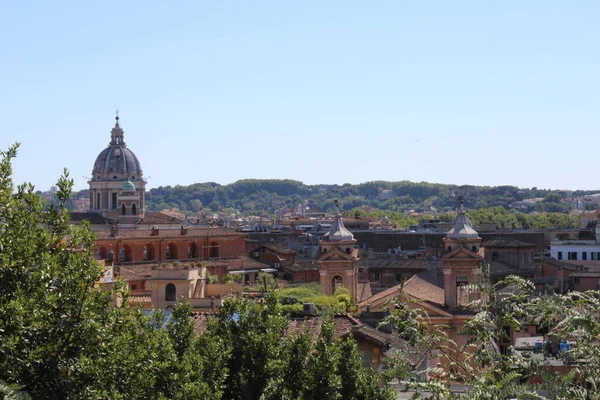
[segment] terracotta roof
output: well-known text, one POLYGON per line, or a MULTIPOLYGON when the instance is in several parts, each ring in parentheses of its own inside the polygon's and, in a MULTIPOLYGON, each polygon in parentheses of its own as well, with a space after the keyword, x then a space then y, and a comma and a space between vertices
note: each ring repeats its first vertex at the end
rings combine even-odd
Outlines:
MULTIPOLYGON (((399 338, 396 332, 387 333, 371 327, 363 323, 356 318, 348 314, 339 314, 333 316, 334 330, 334 338, 343 338, 350 334, 354 336, 362 337, 383 347, 385 351, 394 349, 402 352, 415 367, 418 366, 427 354, 426 349, 411 346, 405 341, 399 338)), ((286 335, 300 334, 306 332, 314 344, 317 341, 321 332, 323 322, 325 318, 321 315, 311 315, 301 317, 291 318, 286 331, 286 335)), ((216 318, 219 314, 202 312, 195 312, 190 315, 194 323, 194 330, 197 334, 201 334, 205 332, 211 318, 216 318)))
POLYGON ((151 272, 157 264, 153 263, 151 264, 143 264, 121 265, 118 266, 120 276, 126 281, 130 281, 145 280, 151 276, 151 272))
POLYGON ((276 253, 283 254, 293 254, 297 253, 293 250, 283 247, 285 246, 274 244, 266 244, 258 247, 254 250, 257 250, 264 247, 265 248, 270 250, 276 253))
POLYGON ((197 334, 201 334, 205 332, 207 328, 208 322, 211 318, 215 318, 219 315, 215 313, 199 312, 193 312, 191 315, 194 325, 194 330, 197 334))
POLYGON ((416 276, 412 276, 404 285, 403 292, 415 298, 433 303, 442 306, 445 304, 444 295, 444 289, 430 283, 416 276))
POLYGON ((203 266, 212 267, 226 267, 227 271, 239 270, 248 269, 259 269, 272 268, 270 265, 263 263, 257 261, 251 258, 246 256, 234 258, 228 259, 219 259, 201 260, 203 266))
MULTIPOLYGON (((318 315, 320 316, 314 316, 292 317, 285 334, 290 335, 295 333, 299 334, 305 332, 310 336, 313 343, 316 342, 321 332, 322 325, 324 320, 324 316, 318 315)), ((334 324, 334 336, 337 338, 343 337, 351 332, 353 326, 362 325, 358 320, 346 314, 340 314, 334 316, 333 320, 334 324)))
POLYGON ((364 307, 369 303, 394 297, 400 293, 404 293, 409 295, 414 298, 432 303, 443 307, 445 303, 444 298, 444 289, 430 283, 414 275, 403 284, 396 285, 377 294, 367 299, 360 301, 359 307, 364 307))
POLYGON ((578 266, 574 264, 567 263, 553 258, 544 258, 541 262, 542 266, 544 264, 548 264, 553 265, 557 267, 562 268, 569 271, 573 271, 577 269, 578 266))
POLYGON ((107 224, 111 222, 109 219, 105 218, 100 214, 92 212, 70 212, 70 218, 72 222, 81 222, 86 220, 92 225, 103 225, 107 224))
POLYGON ((289 266, 283 266, 280 268, 284 271, 291 272, 300 272, 307 271, 318 270, 318 264, 307 263, 297 264, 299 263, 289 266))
MULTIPOLYGON (((181 235, 181 231, 180 228, 172 229, 158 229, 158 234, 153 237, 151 229, 119 229, 118 238, 134 239, 138 238, 142 239, 145 238, 149 239, 158 238, 183 238, 210 237, 231 236, 246 237, 244 233, 231 230, 216 228, 201 228, 187 227, 187 235, 181 235)), ((96 234, 98 239, 112 239, 110 231, 98 231, 96 234)))
POLYGON ((181 224, 183 221, 174 217, 161 212, 145 212, 143 218, 136 223, 141 224, 181 224))
POLYGON ((158 270, 156 269, 167 270, 194 269, 199 268, 198 263, 202 266, 206 266, 209 260, 201 260, 200 259, 190 262, 162 262, 131 264, 118 264, 117 267, 120 271, 120 275, 126 281, 141 280, 145 280, 151 277, 152 270, 158 270))
POLYGON ((522 241, 510 237, 508 238, 497 238, 483 242, 482 247, 536 247, 536 245, 534 244, 522 241))
POLYGON ((371 269, 428 269, 430 262, 434 266, 441 265, 441 261, 431 261, 424 259, 405 259, 383 258, 371 258, 361 257, 359 261, 359 267, 367 267, 371 269))
POLYGON ((490 262, 490 274, 493 276, 502 275, 517 274, 521 272, 528 272, 530 271, 522 271, 517 267, 511 265, 502 261, 496 260, 490 262))

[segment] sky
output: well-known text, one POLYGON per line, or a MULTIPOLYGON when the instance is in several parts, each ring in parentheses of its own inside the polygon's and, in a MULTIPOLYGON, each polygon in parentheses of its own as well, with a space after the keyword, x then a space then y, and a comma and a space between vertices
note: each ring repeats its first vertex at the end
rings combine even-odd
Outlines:
POLYGON ((39 190, 47 190, 67 167, 77 189, 85 189, 96 157, 108 144, 115 111, 118 107, 127 145, 139 157, 149 188, 207 182, 229 183, 246 178, 296 179, 307 183, 357 183, 375 180, 404 180, 477 185, 506 185, 561 189, 598 189, 600 185, 594 174, 600 146, 600 2, 596 1, 368 1, 144 1, 64 2, 4 1, 0 8, 0 149, 5 150, 14 142, 22 143, 14 167, 14 182, 33 182, 39 190))

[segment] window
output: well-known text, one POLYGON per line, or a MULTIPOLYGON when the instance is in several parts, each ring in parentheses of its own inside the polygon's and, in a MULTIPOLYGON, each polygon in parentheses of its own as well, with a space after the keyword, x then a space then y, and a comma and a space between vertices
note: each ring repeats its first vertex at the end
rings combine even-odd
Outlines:
POLYGON ((373 273, 374 281, 379 281, 380 279, 380 274, 379 272, 375 272, 373 273))
POLYGON ((154 250, 152 245, 148 244, 144 246, 143 251, 143 259, 146 260, 153 260, 154 258, 154 250))
POLYGON ((579 284, 580 282, 580 277, 573 277, 571 278, 574 284, 579 284))
POLYGON ((112 193, 112 199, 111 197, 112 203, 112 209, 117 209, 117 193, 112 193))
POLYGON ((591 260, 600 260, 600 252, 591 252, 591 260))
POLYGON ((132 215, 137 215, 137 208, 135 203, 133 203, 132 206, 132 215))
POLYGON ((369 349, 364 349, 359 351, 362 361, 362 363, 365 368, 369 368, 373 367, 374 358, 373 355, 373 350, 369 349))
POLYGON ((562 251, 559 251, 557 254, 557 258, 558 260, 562 260, 563 259, 563 255, 562 251))
POLYGON ((131 250, 129 246, 125 245, 119 249, 119 262, 127 262, 132 261, 131 254, 131 250))
POLYGON ((274 263, 274 268, 279 268, 280 267, 280 263, 274 263))
POLYGON ((188 257, 189 259, 198 257, 197 252, 197 247, 195 243, 190 243, 190 244, 188 247, 188 257))
POLYGON ((499 255, 498 251, 493 251, 492 254, 492 261, 494 261, 498 260, 499 256, 499 255))
POLYGON ((107 252, 105 247, 101 246, 99 246, 96 250, 96 259, 103 260, 101 259, 106 259, 107 252))
POLYGON ((121 209, 121 215, 126 215, 126 208, 125 204, 122 204, 121 209))
POLYGON ((218 258, 220 255, 220 246, 218 243, 214 242, 210 245, 210 252, 209 250, 210 257, 214 258, 218 258))
POLYGON ((165 301, 175 301, 176 299, 176 289, 174 284, 170 283, 166 285, 165 290, 165 301))
POLYGON ((136 291, 137 289, 137 285, 135 284, 131 284, 131 291, 136 291))
POLYGON ((577 254, 577 252, 568 252, 568 260, 576 260, 578 259, 577 254))
POLYGON ((165 253, 166 257, 166 259, 177 259, 176 248, 174 244, 170 244, 168 245, 167 245, 165 253))
POLYGON ((337 275, 332 278, 332 289, 331 291, 332 295, 338 288, 343 287, 343 279, 341 276, 337 275))
POLYGON ((101 201, 101 194, 99 193, 97 193, 96 202, 96 209, 100 209, 102 208, 101 201))
POLYGON ((582 252, 582 260, 587 260, 587 252, 583 251, 585 252, 582 252))
POLYGON ((472 246, 472 252, 476 253, 477 251, 477 250, 476 246, 472 246))
POLYGON ((255 251, 251 254, 253 254, 253 257, 259 257, 259 252, 257 251, 255 251))
POLYGON ((395 280, 398 284, 399 283, 402 281, 402 274, 397 273, 395 276, 395 280))

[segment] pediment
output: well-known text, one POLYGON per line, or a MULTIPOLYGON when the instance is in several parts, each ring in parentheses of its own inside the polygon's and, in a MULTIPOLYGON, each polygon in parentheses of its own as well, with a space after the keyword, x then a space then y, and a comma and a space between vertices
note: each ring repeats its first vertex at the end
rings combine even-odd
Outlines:
POLYGON ((333 261, 337 260, 350 261, 355 261, 355 258, 350 254, 343 252, 336 248, 334 248, 323 254, 318 258, 318 261, 326 261, 324 260, 333 261))
POLYGON ((443 260, 450 259, 461 259, 482 260, 483 258, 478 254, 467 249, 463 247, 460 247, 447 254, 442 258, 443 260))

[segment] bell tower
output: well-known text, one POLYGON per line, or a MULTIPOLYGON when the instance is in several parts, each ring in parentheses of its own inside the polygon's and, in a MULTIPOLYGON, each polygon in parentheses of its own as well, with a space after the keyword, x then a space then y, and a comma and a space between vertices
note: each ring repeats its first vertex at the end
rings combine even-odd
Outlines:
POLYGON ((466 307, 470 302, 473 293, 469 293, 469 286, 479 281, 480 277, 481 264, 483 259, 483 248, 481 248, 481 239, 467 216, 463 201, 461 196, 456 218, 454 222, 454 227, 449 231, 444 239, 445 254, 442 259, 443 263, 445 303, 449 308, 466 307))
POLYGON ((319 255, 316 262, 319 264, 320 280, 323 294, 328 295, 333 295, 338 288, 343 287, 349 290, 353 300, 358 294, 358 270, 356 263, 359 258, 359 250, 352 233, 346 229, 343 223, 337 200, 334 202, 337 209, 336 215, 330 231, 323 236, 319 243, 319 255))

